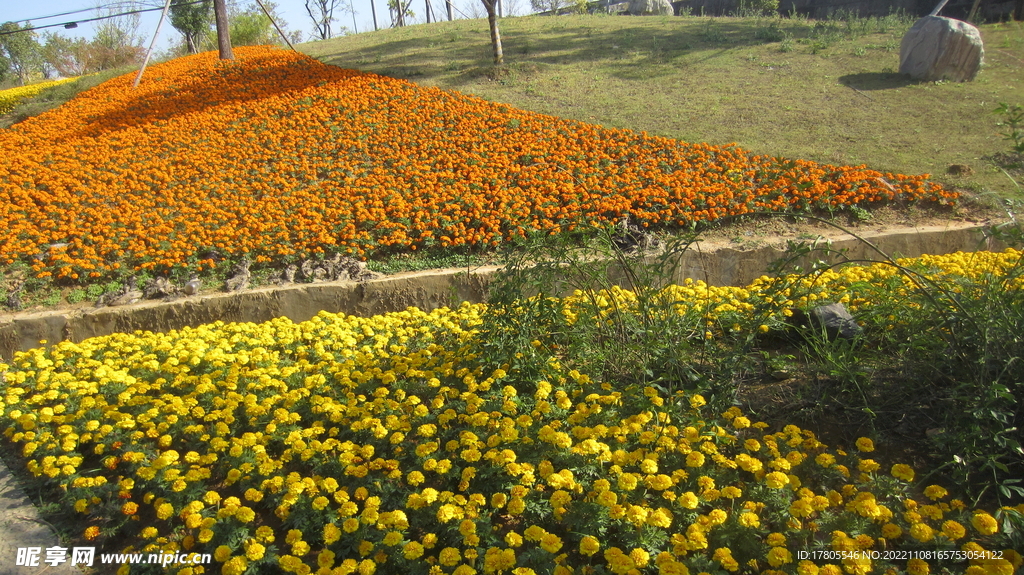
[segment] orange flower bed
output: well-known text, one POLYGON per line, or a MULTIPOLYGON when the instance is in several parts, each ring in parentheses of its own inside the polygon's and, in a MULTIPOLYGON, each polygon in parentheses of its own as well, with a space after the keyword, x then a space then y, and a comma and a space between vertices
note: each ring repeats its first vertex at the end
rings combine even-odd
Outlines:
POLYGON ((763 210, 793 210, 893 200, 954 201, 955 194, 922 177, 753 155, 736 147, 688 143, 537 114, 457 93, 323 64, 301 54, 267 47, 239 48, 234 62, 218 62, 215 52, 196 55, 151 67, 139 88, 131 89, 133 73, 107 82, 54 110, 0 132, 0 148, 7 154, 0 166, 0 263, 31 263, 38 275, 77 279, 126 268, 162 270, 213 266, 206 254, 246 255, 258 262, 282 262, 310 254, 338 252, 362 256, 435 247, 494 245, 532 230, 560 231, 581 225, 612 223, 627 214, 644 226, 670 226, 763 210))

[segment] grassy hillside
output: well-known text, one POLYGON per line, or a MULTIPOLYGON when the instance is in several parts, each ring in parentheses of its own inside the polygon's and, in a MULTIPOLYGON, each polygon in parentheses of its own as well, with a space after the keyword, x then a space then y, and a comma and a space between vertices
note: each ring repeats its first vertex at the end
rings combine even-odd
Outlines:
POLYGON ((826 22, 800 20, 676 17, 563 16, 504 19, 500 22, 508 72, 496 78, 489 70, 489 39, 485 21, 457 21, 387 30, 302 45, 302 51, 333 64, 410 79, 420 84, 452 88, 529 110, 688 141, 720 144, 735 142, 755 152, 839 164, 866 164, 878 170, 931 174, 942 182, 979 191, 1011 192, 1013 186, 985 157, 1005 149, 992 112, 999 102, 1024 103, 1024 30, 1020 22, 980 26, 985 45, 985 66, 975 81, 967 83, 915 83, 897 74, 900 39, 913 20, 895 18, 826 22), (952 163, 971 167, 973 175, 952 177, 945 173, 952 163))

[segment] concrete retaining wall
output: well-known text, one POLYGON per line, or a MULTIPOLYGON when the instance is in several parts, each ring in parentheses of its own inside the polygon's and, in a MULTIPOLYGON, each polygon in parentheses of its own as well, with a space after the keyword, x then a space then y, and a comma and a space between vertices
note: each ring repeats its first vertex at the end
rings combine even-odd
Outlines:
MULTIPOLYGON (((78 342, 90 337, 140 330, 160 332, 215 322, 261 322, 284 316, 297 322, 308 320, 322 310, 364 316, 403 310, 411 306, 426 310, 455 305, 462 301, 480 302, 485 300, 490 279, 496 266, 470 269, 451 269, 400 274, 363 283, 333 282, 253 289, 244 293, 201 295, 172 302, 145 302, 123 307, 10 314, 0 314, 0 357, 9 362, 14 353, 38 347, 40 340, 51 342, 66 340, 78 342)), ((745 285, 766 272, 770 264, 784 255, 784 245, 746 250, 704 242, 682 255, 672 279, 676 282, 691 278, 715 285, 745 285)), ((951 225, 896 230, 883 233, 866 233, 862 236, 893 256, 911 257, 927 253, 935 254, 1003 248, 985 239, 982 225, 955 226, 951 225)), ((832 239, 832 250, 848 250, 844 257, 851 259, 879 259, 876 252, 858 240, 847 237, 832 239)))

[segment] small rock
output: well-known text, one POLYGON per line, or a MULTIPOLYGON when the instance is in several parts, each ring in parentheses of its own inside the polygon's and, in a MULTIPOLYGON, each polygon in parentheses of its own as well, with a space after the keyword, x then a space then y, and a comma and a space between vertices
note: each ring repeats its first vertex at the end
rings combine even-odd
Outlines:
POLYGON ((842 338, 847 339, 853 339, 862 334, 863 330, 842 303, 834 303, 829 305, 819 306, 813 309, 810 318, 812 327, 823 328, 830 339, 842 338))
POLYGON ((169 297, 173 295, 179 290, 166 278, 158 276, 149 280, 144 289, 144 295, 146 299, 153 299, 169 297))
POLYGON ((824 331, 828 340, 834 340, 838 338, 853 339, 861 334, 863 330, 842 303, 834 303, 817 307, 806 313, 801 310, 795 310, 790 323, 797 327, 819 331, 824 331))
POLYGON ((948 166, 947 170, 947 174, 961 176, 971 175, 975 172, 970 166, 962 164, 952 164, 948 166))
POLYGON ((144 292, 134 289, 107 299, 103 302, 108 306, 120 306, 133 304, 139 302, 144 296, 144 292))
POLYGON ((289 264, 282 273, 283 279, 286 283, 294 283, 296 275, 298 271, 298 266, 294 264, 289 264))
POLYGON ((244 258, 235 268, 233 276, 226 281, 226 289, 230 292, 242 291, 248 288, 251 277, 249 269, 251 263, 248 258, 244 258))
POLYGON ((673 15, 674 11, 671 3, 667 0, 629 0, 627 11, 630 15, 673 15))
POLYGON ((5 301, 6 306, 15 311, 19 311, 23 306, 20 296, 21 291, 24 285, 24 281, 22 280, 14 283, 5 301))
POLYGON ((302 273, 302 277, 308 281, 314 281, 314 270, 317 266, 315 260, 307 259, 302 262, 300 268, 302 273))
POLYGON ((13 292, 6 298, 5 303, 6 306, 15 311, 21 310, 23 306, 23 302, 21 300, 19 291, 13 292))
POLYGON ((184 294, 189 296, 198 294, 200 290, 201 286, 201 281, 197 278, 193 278, 183 286, 182 291, 184 294))
POLYGON ((771 374, 772 378, 778 381, 783 381, 791 378, 792 374, 786 370, 774 370, 771 374))
POLYGON ((350 257, 338 254, 331 258, 320 261, 308 260, 302 262, 301 269, 303 277, 310 281, 365 281, 379 277, 381 275, 367 269, 365 263, 350 257))
POLYGON ((612 238, 613 244, 618 248, 624 251, 630 251, 635 249, 646 250, 652 249, 658 245, 658 241, 655 236, 639 226, 632 223, 626 216, 616 224, 615 234, 612 238))

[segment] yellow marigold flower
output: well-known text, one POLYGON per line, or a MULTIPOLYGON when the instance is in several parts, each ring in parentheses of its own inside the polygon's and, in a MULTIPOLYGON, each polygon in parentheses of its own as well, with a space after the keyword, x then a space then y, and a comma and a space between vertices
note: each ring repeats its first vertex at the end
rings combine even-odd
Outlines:
POLYGON ((857 449, 862 452, 872 452, 875 448, 872 440, 868 438, 862 437, 856 440, 856 445, 857 449))
POLYGON ((909 482, 913 481, 915 476, 915 472, 909 465, 903 464, 896 464, 892 466, 891 473, 896 478, 909 482))
POLYGON ((247 568, 248 564, 246 558, 242 556, 235 556, 226 561, 221 570, 222 575, 242 575, 247 568))
POLYGON ((902 535, 902 529, 897 525, 891 523, 887 523, 882 526, 881 532, 883 537, 887 539, 896 539, 902 535))
POLYGON ((767 555, 767 559, 770 565, 774 567, 779 567, 785 564, 793 562, 793 557, 790 551, 785 547, 781 546, 777 546, 771 548, 767 555))
POLYGON ((796 569, 797 575, 818 575, 819 569, 817 565, 812 562, 808 560, 801 560, 798 564, 796 569))
POLYGON ((871 473, 878 470, 880 466, 877 462, 872 459, 861 459, 858 464, 858 469, 865 473, 871 473))
POLYGON ((782 546, 786 544, 786 538, 783 534, 775 532, 768 535, 766 541, 769 546, 775 547, 782 546))
POLYGON ((638 483, 638 479, 636 475, 631 473, 624 473, 618 477, 618 488, 629 492, 637 488, 638 483))
POLYGON ((910 575, 928 575, 929 571, 929 564, 924 560, 916 558, 912 558, 908 560, 907 567, 907 573, 910 575))
POLYGON ((424 551, 423 545, 418 542, 412 541, 405 544, 403 548, 403 555, 406 559, 413 560, 417 559, 423 555, 424 551))
POLYGON ((767 474, 766 473, 765 480, 767 486, 774 489, 780 489, 789 483, 789 477, 781 472, 775 471, 767 474))
POLYGON ((910 528, 909 532, 911 536, 919 541, 924 542, 931 541, 934 537, 934 531, 931 527, 924 523, 915 523, 910 528))
POLYGON ((460 551, 456 548, 450 547, 446 547, 439 553, 438 558, 439 563, 444 566, 453 566, 457 564, 461 561, 461 556, 460 551))
POLYGON ((699 467, 703 466, 705 462, 705 458, 704 454, 698 451, 692 451, 687 455, 686 460, 686 465, 689 467, 699 467))
POLYGON ((249 560, 254 561, 262 559, 265 553, 265 547, 259 543, 254 542, 250 543, 247 543, 245 547, 245 555, 249 560))
POLYGON ((844 559, 842 562, 845 569, 850 575, 866 575, 871 572, 871 559, 861 553, 851 558, 844 559))
POLYGON ((682 507, 688 509, 695 509, 699 504, 699 500, 696 494, 691 491, 687 491, 678 497, 677 500, 682 507))
POLYGON ((742 496, 742 490, 737 487, 730 485, 723 488, 720 492, 721 497, 729 499, 734 499, 738 498, 742 496))
POLYGON ((749 419, 743 416, 737 416, 732 420, 732 424, 735 429, 745 429, 749 427, 751 423, 749 419))
POLYGON ((648 552, 641 548, 634 548, 629 554, 630 559, 632 560, 636 568, 642 568, 647 566, 650 560, 650 556, 648 552))
POLYGON ((217 547, 214 553, 214 559, 219 562, 224 562, 230 557, 232 552, 231 548, 226 545, 222 545, 217 547))
POLYGON ((550 533, 545 533, 541 538, 540 544, 543 549, 553 554, 558 552, 562 548, 563 544, 561 540, 557 535, 550 533))
POLYGON ((525 510, 525 502, 523 498, 518 497, 514 497, 509 500, 507 507, 508 512, 513 515, 517 515, 522 514, 525 510))
POLYGON ((329 545, 339 540, 342 533, 338 526, 333 523, 325 523, 323 531, 324 541, 329 545))
POLYGON ((998 524, 992 516, 983 511, 975 511, 972 517, 971 522, 975 529, 981 534, 986 536, 994 534, 998 531, 998 524))
POLYGON ((598 540, 591 536, 584 536, 581 540, 579 548, 580 549, 580 553, 591 557, 600 551, 600 544, 598 540))
POLYGON ((929 498, 934 501, 937 501, 945 498, 948 494, 947 490, 940 486, 936 485, 931 485, 926 487, 924 491, 925 496, 929 498))
POLYGON ((759 518, 757 514, 748 511, 740 514, 738 522, 741 526, 749 528, 754 528, 760 526, 759 518))

